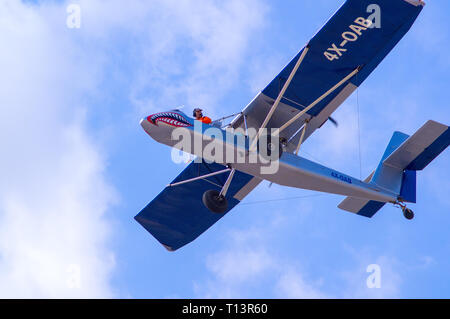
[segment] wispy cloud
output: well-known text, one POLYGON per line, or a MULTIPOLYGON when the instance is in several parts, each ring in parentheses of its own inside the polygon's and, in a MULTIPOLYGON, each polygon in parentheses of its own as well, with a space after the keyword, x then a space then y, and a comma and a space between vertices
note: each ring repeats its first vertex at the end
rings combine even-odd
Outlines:
POLYGON ((346 283, 346 287, 341 287, 341 294, 343 298, 376 299, 401 298, 402 279, 401 272, 402 264, 397 261, 395 257, 386 255, 378 256, 374 256, 367 251, 359 251, 357 255, 354 256, 356 262, 354 268, 343 272, 342 275, 346 283), (367 267, 371 265, 376 265, 378 269, 380 277, 379 283, 380 287, 369 287, 367 284, 369 277, 374 274, 372 269, 367 267))
POLYGON ((279 278, 276 284, 276 289, 275 293, 279 298, 296 299, 318 299, 331 298, 331 296, 324 293, 321 289, 321 282, 314 283, 310 283, 306 281, 302 273, 297 270, 288 268, 284 271, 279 278))
MULTIPOLYGON (((119 196, 107 180, 108 154, 97 131, 90 124, 93 116, 129 114, 134 126, 139 115, 184 104, 206 106, 211 113, 225 112, 230 106, 223 100, 232 89, 249 89, 254 93, 263 88, 295 52, 254 54, 254 39, 268 22, 268 6, 265 1, 170 1, 163 0, 122 2, 118 1, 81 0, 82 26, 78 31, 65 28, 65 3, 45 2, 31 6, 12 0, 0 2, 0 41, 5 44, 0 52, 0 146, 2 150, 0 190, 0 297, 107 297, 116 295, 111 283, 116 257, 108 244, 114 230, 107 210, 119 196), (113 103, 118 96, 122 103, 113 103)), ((379 252, 365 254, 363 259, 352 254, 344 265, 323 266, 320 271, 307 266, 311 263, 337 263, 340 251, 329 258, 330 232, 339 232, 339 239, 350 242, 356 250, 362 249, 364 222, 322 215, 335 208, 337 203, 311 200, 300 204, 290 202, 281 204, 272 212, 265 204, 254 209, 254 213, 265 214, 254 226, 225 232, 223 241, 227 244, 211 252, 204 263, 205 276, 195 279, 195 294, 204 297, 265 297, 298 298, 347 297, 396 297, 402 294, 402 258, 379 252), (366 291, 367 264, 379 263, 383 272, 382 290, 366 291), (301 242, 287 243, 285 232, 297 240, 312 240, 326 251, 314 256, 316 249, 303 246, 310 260, 295 250, 301 242), (344 278, 343 290, 331 289, 340 278, 344 278), (306 218, 310 221, 298 236, 299 227, 306 218), (347 221, 354 227, 351 232, 338 231, 348 226, 347 221)), ((438 104, 445 100, 445 76, 437 83, 432 75, 416 81, 395 82, 390 76, 405 60, 390 58, 391 64, 383 63, 377 79, 379 87, 369 83, 361 89, 361 114, 364 172, 374 169, 393 131, 397 129, 412 133, 429 117, 446 122, 448 111, 438 104), (393 83, 391 92, 385 82, 393 83)), ((346 172, 357 171, 357 134, 354 95, 335 115, 341 124, 338 129, 327 125, 309 140, 302 151, 310 151, 323 162, 346 172)), ((427 171, 423 186, 441 208, 449 207, 445 191, 446 158, 440 157, 440 163, 427 171)), ((255 200, 286 197, 299 192, 274 186, 269 190, 266 183, 253 194, 255 200)), ((445 42, 448 33, 424 41, 422 51, 431 53, 430 48, 445 42)), ((425 266, 446 258, 426 250, 425 266)), ((416 44, 434 28, 426 28, 413 37, 416 44)), ((308 10, 317 7, 317 1, 307 1, 308 10)), ((409 234, 406 230, 395 233, 404 238, 409 234)), ((446 61, 440 50, 440 66, 446 61)), ((435 20, 429 18, 427 26, 433 26, 435 20)), ((411 64, 418 65, 421 61, 416 57, 411 64)), ((379 223, 373 229, 391 225, 379 223)), ((121 126, 114 121, 112 131, 121 126)))
POLYGON ((109 104, 116 108, 113 99, 118 96, 128 102, 118 111, 122 114, 133 114, 133 121, 152 110, 172 107, 181 101, 192 106, 200 104, 210 106, 211 112, 239 76, 254 32, 264 24, 265 4, 260 0, 219 2, 203 1, 133 1, 125 4, 121 1, 79 1, 81 12, 81 29, 66 28, 66 3, 44 2, 37 4, 7 0, 0 3, 1 42, 5 44, 0 56, 2 71, 0 75, 0 146, 7 151, 1 159, 2 177, 0 184, 0 230, 2 242, 0 246, 0 295, 6 297, 107 297, 116 295, 111 283, 115 256, 108 244, 113 228, 108 210, 119 196, 107 179, 107 151, 101 131, 105 128, 88 125, 93 115, 98 118, 109 104))
MULTIPOLYGON (((125 34, 129 37, 123 39, 126 48, 124 54, 132 59, 132 65, 128 65, 127 72, 129 81, 130 97, 138 111, 145 114, 151 110, 177 107, 182 103, 190 107, 199 105, 206 107, 213 113, 218 111, 219 102, 229 89, 235 86, 238 78, 242 76, 245 58, 252 43, 252 35, 264 25, 264 19, 267 8, 263 1, 258 0, 242 1, 235 0, 223 2, 182 0, 178 1, 156 0, 148 2, 132 1, 125 10, 121 1, 110 1, 104 7, 99 1, 80 1, 84 14, 84 26, 104 29, 104 22, 109 22, 109 29, 102 31, 105 35, 115 31, 119 37, 125 34)), ((219 105, 223 108, 229 108, 229 105, 219 105)))
POLYGON ((271 238, 282 230, 292 219, 288 220, 275 215, 266 225, 255 226, 245 229, 227 231, 228 244, 224 248, 208 256, 206 262, 209 273, 202 281, 195 281, 194 290, 199 297, 216 298, 251 298, 256 296, 260 298, 326 298, 327 294, 322 291, 322 281, 317 282, 306 276, 298 261, 288 260, 281 254, 277 253, 277 248, 271 245, 271 238))
POLYGON ((64 22, 65 10, 57 14, 57 7, 30 6, 17 1, 6 0, 0 3, 0 23, 3 31, 0 35, 0 40, 4 45, 0 55, 2 70, 0 77, 0 146, 3 151, 0 160, 1 173, 0 192, 0 296, 7 298, 109 297, 114 295, 110 280, 114 264, 114 255, 107 243, 113 229, 106 212, 117 195, 105 177, 105 160, 100 149, 89 135, 86 125, 84 98, 95 88, 98 81, 96 59, 90 59, 79 51, 75 43, 66 35, 64 22))

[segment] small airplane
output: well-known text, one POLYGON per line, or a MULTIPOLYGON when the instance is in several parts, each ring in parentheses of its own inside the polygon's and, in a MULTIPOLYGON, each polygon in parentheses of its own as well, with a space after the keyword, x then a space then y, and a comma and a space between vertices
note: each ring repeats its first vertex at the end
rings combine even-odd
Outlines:
POLYGON ((421 0, 347 0, 340 8, 281 72, 243 111, 236 115, 229 125, 224 128, 218 120, 209 125, 196 120, 179 110, 175 110, 151 115, 141 121, 141 125, 147 134, 158 142, 193 155, 197 157, 178 177, 134 218, 169 251, 174 251, 192 242, 227 214, 264 180, 280 185, 346 196, 338 208, 359 215, 371 218, 388 202, 400 208, 407 219, 414 219, 414 213, 406 204, 416 202, 416 186, 417 172, 422 170, 450 145, 449 126, 430 120, 412 136, 399 132, 395 132, 378 166, 368 178, 363 181, 306 159, 298 155, 301 145, 317 130, 328 121, 335 122, 331 117, 338 107, 356 90, 397 44, 410 29, 426 4, 421 0), (180 144, 180 136, 184 136, 184 142, 180 144), (219 152, 227 156, 218 157, 219 152))

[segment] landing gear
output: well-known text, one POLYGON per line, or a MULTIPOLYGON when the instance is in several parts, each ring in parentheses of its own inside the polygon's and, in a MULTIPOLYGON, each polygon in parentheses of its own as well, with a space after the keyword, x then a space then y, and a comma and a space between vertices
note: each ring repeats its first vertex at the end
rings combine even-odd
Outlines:
POLYGON ((211 212, 219 214, 223 214, 227 212, 228 208, 228 203, 226 197, 227 192, 235 174, 236 170, 230 167, 231 171, 221 191, 213 190, 209 190, 204 193, 202 200, 204 204, 211 212))
POLYGON ((405 218, 409 220, 413 220, 415 215, 414 216, 414 212, 412 210, 405 207, 405 208, 401 210, 403 210, 403 214, 405 218))
POLYGON ((413 220, 415 216, 414 212, 410 209, 404 204, 400 202, 399 202, 395 204, 401 207, 404 217, 409 220, 413 220))
POLYGON ((214 190, 210 190, 205 192, 202 199, 205 206, 212 212, 218 214, 223 214, 227 211, 228 207, 228 203, 226 198, 224 197, 226 196, 221 195, 219 191, 214 190))

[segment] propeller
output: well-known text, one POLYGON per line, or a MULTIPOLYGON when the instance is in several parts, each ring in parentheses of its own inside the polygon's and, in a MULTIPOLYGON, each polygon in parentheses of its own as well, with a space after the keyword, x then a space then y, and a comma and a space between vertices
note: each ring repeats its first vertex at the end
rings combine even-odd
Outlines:
POLYGON ((327 119, 332 123, 334 123, 332 124, 336 127, 339 127, 339 124, 338 123, 334 118, 330 117, 327 119))

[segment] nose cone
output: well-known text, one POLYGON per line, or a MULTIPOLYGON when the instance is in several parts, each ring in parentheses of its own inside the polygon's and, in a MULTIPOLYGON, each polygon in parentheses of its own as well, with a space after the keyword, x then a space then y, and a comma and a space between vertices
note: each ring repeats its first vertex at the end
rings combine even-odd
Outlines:
POLYGON ((141 127, 148 133, 150 133, 151 127, 152 125, 148 119, 149 118, 145 118, 140 121, 140 123, 141 127))

